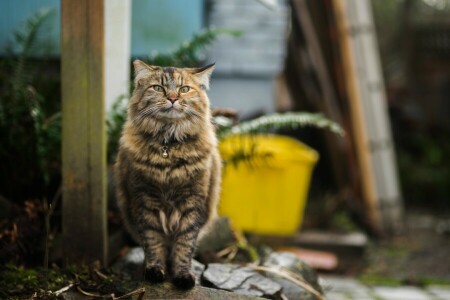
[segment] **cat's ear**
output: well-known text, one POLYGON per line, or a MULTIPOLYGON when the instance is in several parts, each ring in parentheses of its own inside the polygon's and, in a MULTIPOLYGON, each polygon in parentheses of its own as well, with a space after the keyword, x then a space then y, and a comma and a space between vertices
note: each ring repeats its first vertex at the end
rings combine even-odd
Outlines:
POLYGON ((135 81, 135 86, 141 85, 142 81, 142 79, 147 78, 154 70, 155 72, 155 67, 151 66, 150 66, 146 64, 140 60, 135 60, 133 63, 135 74, 135 78, 134 83, 135 81))
POLYGON ((208 90, 209 89, 209 85, 210 77, 215 67, 215 63, 214 63, 201 68, 198 68, 190 69, 192 74, 196 77, 199 83, 204 90, 208 90))

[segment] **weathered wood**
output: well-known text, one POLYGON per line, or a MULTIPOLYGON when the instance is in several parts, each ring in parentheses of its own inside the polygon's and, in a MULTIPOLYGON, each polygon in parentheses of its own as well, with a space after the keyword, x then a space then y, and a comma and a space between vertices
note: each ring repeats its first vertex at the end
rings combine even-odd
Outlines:
POLYGON ((378 209, 378 205, 374 174, 370 153, 370 146, 367 142, 367 127, 364 118, 364 113, 361 100, 361 94, 359 89, 353 50, 351 46, 350 36, 347 31, 349 27, 346 16, 344 0, 334 0, 332 3, 339 34, 339 43, 342 60, 342 63, 349 103, 352 132, 355 143, 360 178, 361 178, 363 198, 365 202, 365 211, 361 213, 367 214, 368 224, 375 232, 380 232, 381 226, 380 214, 378 209))
MULTIPOLYGON (((309 9, 305 0, 294 0, 292 4, 297 17, 299 28, 305 39, 307 51, 319 83, 320 89, 320 103, 316 103, 316 107, 320 107, 320 111, 323 111, 326 116, 337 123, 343 126, 343 120, 341 112, 337 102, 336 95, 331 79, 331 76, 326 64, 322 49, 319 42, 317 33, 313 23, 309 9)), ((338 136, 329 132, 324 132, 328 154, 331 159, 331 163, 335 180, 338 186, 342 190, 347 188, 346 176, 347 178, 346 170, 342 159, 345 149, 345 140, 338 136)), ((301 53, 298 53, 298 57, 301 57, 301 53)))
POLYGON ((295 246, 304 247, 307 249, 318 249, 326 251, 332 251, 338 253, 362 253, 367 248, 369 240, 365 234, 360 232, 344 233, 335 233, 316 231, 302 231, 302 232, 291 237, 269 236, 250 235, 249 241, 255 244, 264 244, 276 248, 290 246, 295 246))
POLYGON ((107 255, 106 197, 106 137, 104 115, 104 0, 73 0, 61 1, 61 25, 62 94, 63 128, 62 137, 63 141, 62 150, 63 172, 63 242, 65 261, 70 263, 89 262, 97 259, 105 263, 107 255))
POLYGON ((361 101, 364 114, 364 119, 367 125, 367 142, 370 146, 370 155, 372 160, 380 214, 382 228, 385 233, 399 229, 402 220, 403 208, 397 173, 395 153, 391 133, 384 82, 382 77, 381 66, 371 8, 370 0, 346 0, 346 7, 349 25, 349 35, 351 31, 351 45, 355 53, 354 57, 361 101))

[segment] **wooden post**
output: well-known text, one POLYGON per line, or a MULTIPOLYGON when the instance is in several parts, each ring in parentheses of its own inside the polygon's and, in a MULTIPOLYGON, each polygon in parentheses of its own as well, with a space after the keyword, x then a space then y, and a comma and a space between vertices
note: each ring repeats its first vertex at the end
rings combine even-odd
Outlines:
POLYGON ((61 25, 62 95, 63 128, 62 137, 63 141, 62 150, 63 174, 63 216, 62 220, 64 256, 66 263, 88 263, 98 259, 105 265, 107 253, 106 192, 106 139, 104 111, 104 0, 66 0, 61 2, 61 25))
MULTIPOLYGON (((325 60, 310 14, 307 4, 305 0, 293 0, 293 8, 298 16, 299 27, 303 34, 306 42, 308 53, 317 76, 318 81, 322 95, 323 101, 317 105, 324 111, 326 116, 338 124, 343 125, 341 112, 339 108, 329 72, 326 65, 325 60)), ((335 180, 341 190, 345 189, 347 184, 345 179, 347 175, 342 160, 342 155, 345 147, 343 139, 330 132, 326 132, 325 136, 327 144, 327 149, 330 156, 335 180)))
POLYGON ((356 83, 359 87, 360 97, 363 113, 363 117, 366 124, 367 132, 366 142, 369 146, 370 156, 372 161, 379 212, 383 233, 389 233, 401 229, 403 206, 401 192, 399 187, 394 147, 391 134, 391 130, 384 84, 382 74, 375 29, 372 13, 370 0, 346 0, 345 4, 349 39, 354 55, 355 72, 357 76, 356 83))
POLYGON ((346 74, 349 97, 353 123, 357 140, 358 154, 361 159, 361 169, 366 181, 365 191, 370 192, 369 185, 373 185, 375 193, 371 198, 366 197, 369 219, 379 223, 378 228, 383 233, 390 233, 401 228, 403 209, 401 193, 398 182, 395 153, 392 140, 383 81, 375 31, 372 17, 371 4, 369 0, 333 0, 340 36, 342 57, 346 74), (370 176, 365 172, 371 170, 370 176))

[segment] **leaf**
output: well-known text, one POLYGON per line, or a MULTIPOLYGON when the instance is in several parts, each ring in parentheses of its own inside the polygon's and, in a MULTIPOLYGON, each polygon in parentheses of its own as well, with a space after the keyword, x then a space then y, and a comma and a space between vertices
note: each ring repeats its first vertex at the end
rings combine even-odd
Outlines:
POLYGON ((297 129, 301 127, 313 127, 324 128, 340 135, 344 135, 344 131, 340 125, 328 119, 321 114, 302 112, 290 112, 288 113, 276 113, 262 116, 258 118, 238 124, 228 128, 222 128, 218 133, 220 138, 222 139, 230 135, 234 135, 248 133, 252 134, 261 133, 268 133, 275 130, 286 129, 297 129))
POLYGON ((153 65, 166 66, 189 67, 198 67, 204 57, 203 51, 216 40, 218 36, 224 34, 234 36, 236 37, 241 35, 240 31, 222 28, 217 29, 207 29, 193 36, 192 39, 184 43, 176 50, 165 54, 157 53, 150 55, 146 62, 153 65))

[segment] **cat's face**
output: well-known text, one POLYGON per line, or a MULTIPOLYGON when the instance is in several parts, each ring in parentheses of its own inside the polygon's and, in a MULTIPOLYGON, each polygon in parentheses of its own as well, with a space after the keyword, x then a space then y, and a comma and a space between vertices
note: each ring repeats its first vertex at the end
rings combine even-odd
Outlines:
POLYGON ((209 101, 206 95, 205 91, 209 86, 209 78, 213 70, 213 65, 201 69, 189 68, 180 68, 151 66, 147 65, 141 61, 137 60, 134 63, 136 76, 135 79, 135 90, 132 98, 130 102, 130 116, 135 121, 139 123, 149 119, 158 120, 165 122, 176 122, 186 120, 194 121, 205 117, 209 110, 209 101))

